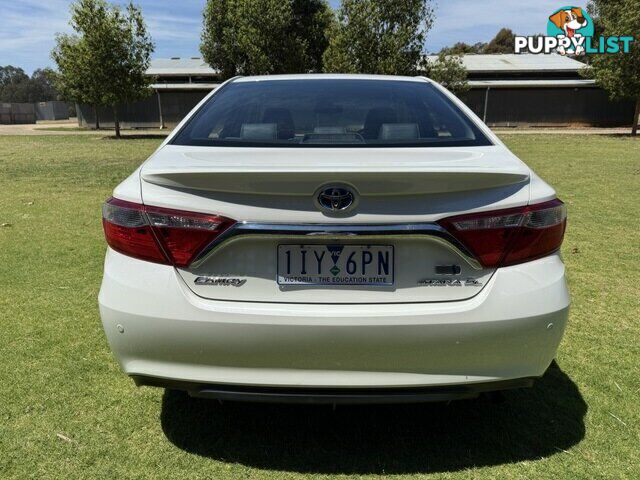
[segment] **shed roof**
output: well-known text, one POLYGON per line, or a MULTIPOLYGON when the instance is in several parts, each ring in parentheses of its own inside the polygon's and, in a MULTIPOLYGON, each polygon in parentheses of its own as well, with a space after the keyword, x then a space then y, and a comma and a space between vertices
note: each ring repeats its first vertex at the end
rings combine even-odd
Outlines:
POLYGON ((185 58, 175 57, 170 58, 165 58, 153 59, 146 74, 157 76, 216 76, 219 72, 211 67, 200 57, 189 57, 185 58))
MULTIPOLYGON (((557 54, 542 55, 524 54, 467 54, 461 56, 463 64, 469 73, 494 72, 576 72, 584 67, 583 63, 568 57, 557 54)), ((147 71, 148 75, 163 76, 217 76, 219 72, 211 67, 200 57, 174 57, 172 58, 161 58, 152 60, 150 67, 147 71)), ((436 59, 436 55, 429 55, 428 59, 436 59)))
MULTIPOLYGON (((525 88, 529 87, 538 88, 568 88, 591 87, 595 87, 595 81, 590 79, 561 80, 557 79, 552 79, 546 80, 470 80, 468 83, 471 88, 525 88)), ((218 87, 221 83, 156 83, 150 86, 157 91, 177 91, 182 90, 193 91, 198 90, 209 91, 218 87)))
MULTIPOLYGON (((585 66, 583 63, 568 57, 553 53, 548 55, 520 54, 467 54, 461 56, 462 62, 469 73, 496 72, 576 72, 585 66)), ((437 59, 437 55, 428 55, 429 60, 437 59)))
POLYGON ((152 89, 160 91, 171 91, 184 90, 189 91, 202 90, 209 91, 214 89, 220 86, 220 83, 156 83, 151 85, 152 89))
POLYGON ((558 88, 573 88, 596 87, 596 80, 588 79, 571 79, 567 80, 561 79, 538 79, 534 80, 469 80, 468 83, 471 88, 558 88))

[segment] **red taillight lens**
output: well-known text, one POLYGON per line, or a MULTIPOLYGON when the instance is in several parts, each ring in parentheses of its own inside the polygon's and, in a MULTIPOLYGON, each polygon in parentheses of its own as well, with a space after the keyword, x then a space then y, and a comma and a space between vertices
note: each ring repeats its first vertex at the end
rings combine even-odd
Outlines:
POLYGON ((166 256, 160 248, 149 225, 142 205, 111 198, 103 206, 102 212, 103 216, 103 226, 107 243, 116 251, 139 259, 159 263, 169 264, 166 256))
POLYGON ((444 219, 438 222, 472 252, 484 267, 496 267, 516 264, 542 257, 558 249, 562 242, 566 225, 566 207, 559 199, 543 203, 510 209, 457 216, 444 219))
POLYGON ((103 206, 103 224, 107 242, 113 249, 130 256, 144 260, 183 267, 187 267, 208 244, 235 222, 225 217, 142 205, 111 198, 103 206))
POLYGON ((207 245, 228 228, 236 222, 222 216, 180 211, 146 206, 145 210, 150 224, 164 250, 174 265, 181 267, 187 267, 207 245))

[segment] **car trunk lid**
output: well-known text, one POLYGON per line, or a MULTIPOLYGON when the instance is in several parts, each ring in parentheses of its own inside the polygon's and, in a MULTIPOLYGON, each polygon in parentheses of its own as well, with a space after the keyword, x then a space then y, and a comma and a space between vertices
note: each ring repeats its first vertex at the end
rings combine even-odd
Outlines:
POLYGON ((528 200, 529 169, 502 146, 467 148, 222 148, 169 146, 158 151, 141 169, 143 200, 147 205, 222 215, 239 222, 192 265, 177 270, 191 290, 202 297, 219 300, 302 303, 377 303, 453 301, 475 296, 489 280, 494 270, 483 268, 435 224, 437 220, 455 214, 525 205, 528 200), (392 255, 391 280, 361 284, 320 284, 281 283, 286 253, 299 255, 302 250, 318 257, 327 251, 321 273, 331 280, 340 279, 348 267, 346 258, 336 259, 331 273, 329 258, 337 249, 360 262, 353 268, 362 269, 362 262, 381 255, 392 255), (328 185, 346 185, 354 191, 358 201, 356 207, 346 214, 334 215, 319 208, 315 200, 319 189, 328 185))

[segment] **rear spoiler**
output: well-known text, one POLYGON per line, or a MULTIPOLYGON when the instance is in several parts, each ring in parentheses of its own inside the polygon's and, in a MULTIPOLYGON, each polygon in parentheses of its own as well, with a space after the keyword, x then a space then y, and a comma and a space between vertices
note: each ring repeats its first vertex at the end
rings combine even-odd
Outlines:
POLYGON ((530 169, 505 149, 482 152, 468 149, 383 149, 358 152, 353 148, 330 152, 325 149, 275 149, 231 148, 200 148, 187 150, 183 147, 166 146, 141 167, 142 181, 166 187, 232 193, 287 195, 308 195, 324 184, 340 182, 353 185, 363 195, 443 193, 486 189, 529 182, 530 169))
POLYGON ((150 183, 171 188, 200 190, 216 192, 236 193, 307 195, 313 192, 322 184, 336 182, 355 185, 362 196, 363 195, 445 193, 494 188, 526 182, 530 176, 519 172, 495 172, 479 169, 472 171, 454 171, 442 169, 418 170, 397 170, 384 172, 348 171, 336 171, 318 172, 258 170, 244 169, 237 171, 222 171, 214 169, 203 170, 143 172, 142 179, 150 183))

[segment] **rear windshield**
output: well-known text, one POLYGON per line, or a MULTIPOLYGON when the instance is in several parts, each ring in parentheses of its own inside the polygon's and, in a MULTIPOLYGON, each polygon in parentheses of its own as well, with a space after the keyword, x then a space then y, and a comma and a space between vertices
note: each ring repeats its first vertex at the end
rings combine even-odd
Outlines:
POLYGON ((423 146, 435 147, 492 145, 490 141, 462 111, 432 84, 420 81, 344 79, 306 79, 302 80, 264 80, 231 82, 223 87, 210 98, 188 122, 173 140, 172 144, 201 146, 348 147, 423 146))

